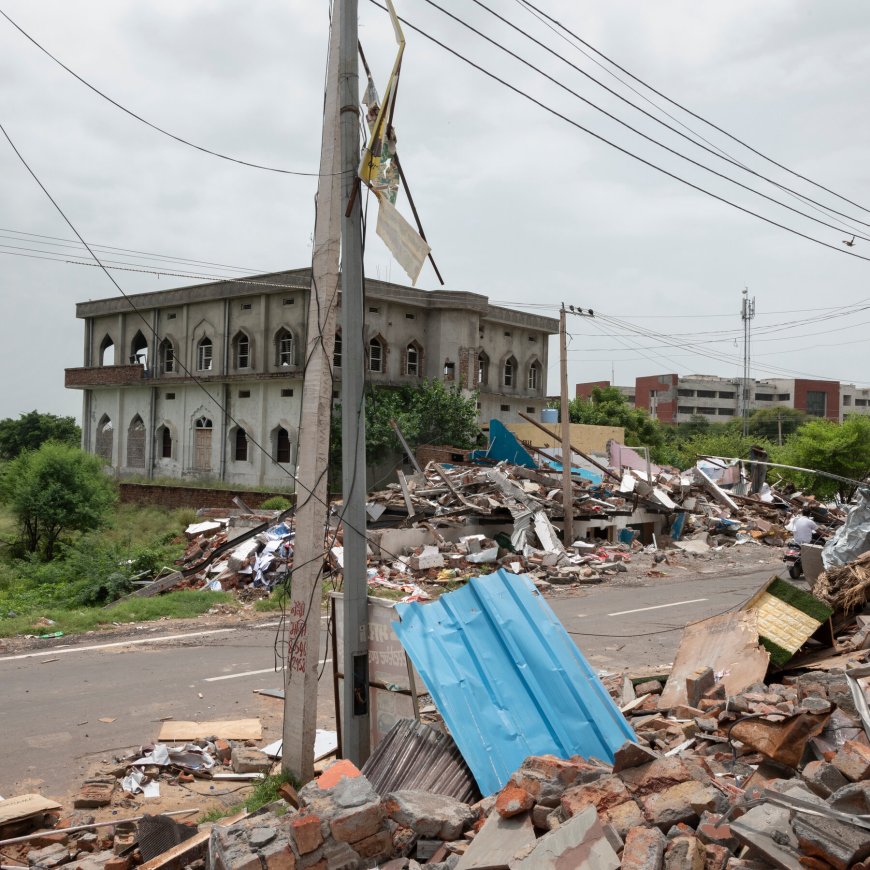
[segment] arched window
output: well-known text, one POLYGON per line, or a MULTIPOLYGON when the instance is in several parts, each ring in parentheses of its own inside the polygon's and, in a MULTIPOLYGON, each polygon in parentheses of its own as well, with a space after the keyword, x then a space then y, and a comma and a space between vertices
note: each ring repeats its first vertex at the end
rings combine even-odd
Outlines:
POLYGON ((342 334, 340 329, 336 330, 333 357, 333 368, 341 368, 342 362, 342 334))
POLYGON ((147 341, 141 331, 137 331, 131 343, 131 352, 129 360, 130 364, 141 364, 147 366, 147 362, 148 348, 147 341))
POLYGON ((204 336, 199 342, 197 346, 197 369, 200 371, 211 371, 213 367, 213 344, 210 338, 204 336))
POLYGON ((233 457, 235 461, 247 461, 248 457, 248 439, 245 430, 240 427, 236 427, 233 437, 233 457))
POLYGON ((278 463, 290 463, 292 447, 290 437, 288 430, 283 427, 279 427, 276 432, 275 445, 275 458, 278 463))
POLYGON ((159 454, 160 458, 167 459, 171 459, 173 442, 171 431, 168 426, 164 425, 157 429, 157 436, 159 454))
POLYGON ((145 468, 145 426, 141 417, 137 413, 131 421, 127 433, 127 467, 136 468, 145 468))
POLYGON ((108 464, 112 464, 113 444, 113 425, 111 420, 107 415, 103 415, 98 424, 95 449, 96 455, 102 459, 108 464))
POLYGON ((159 351, 160 366, 162 373, 173 373, 176 369, 174 345, 170 339, 165 338, 160 342, 159 351))
POLYGON ((282 327, 278 332, 276 336, 276 362, 278 366, 285 367, 295 366, 295 343, 293 335, 288 329, 282 327))
POLYGON ((527 384, 528 389, 536 392, 541 389, 542 377, 541 378, 542 372, 541 364, 537 361, 533 361, 529 366, 527 384))
POLYGON ((405 374, 415 377, 419 377, 422 373, 422 346, 416 341, 412 341, 407 345, 405 353, 405 367, 404 365, 405 374))
POLYGON ((110 336, 107 334, 103 339, 100 345, 100 366, 114 365, 114 343, 110 336))
POLYGON ((505 360, 503 375, 503 385, 507 387, 514 387, 516 384, 517 361, 512 355, 505 360))
POLYGON ((251 344, 248 336, 245 332, 241 331, 234 336, 232 344, 233 356, 234 369, 248 369, 251 365, 251 344))
POLYGON ((368 350, 369 371, 373 372, 382 373, 385 369, 385 348, 384 343, 381 339, 376 337, 370 340, 368 350))
POLYGON ((212 420, 204 416, 202 416, 195 421, 194 428, 194 469, 200 471, 210 471, 211 467, 211 444, 213 427, 212 420))
POLYGON ((487 385, 489 377, 489 357, 485 352, 481 351, 478 355, 477 365, 478 363, 478 385, 487 385))

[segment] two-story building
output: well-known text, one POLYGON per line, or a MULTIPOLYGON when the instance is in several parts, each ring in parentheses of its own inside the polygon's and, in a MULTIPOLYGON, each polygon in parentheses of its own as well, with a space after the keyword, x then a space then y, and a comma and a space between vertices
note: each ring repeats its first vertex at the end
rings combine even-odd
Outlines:
MULTIPOLYGON (((84 449, 101 456, 118 475, 218 480, 242 486, 289 487, 294 473, 303 384, 310 269, 300 269, 77 304, 76 313, 85 326, 83 366, 66 370, 66 387, 83 390, 82 436, 84 449)), ((536 414, 545 406, 549 337, 558 330, 558 320, 489 304, 486 296, 470 292, 422 290, 368 279, 365 286, 365 359, 353 363, 365 366, 371 384, 397 386, 435 378, 477 394, 481 422, 496 418, 508 424, 519 419, 518 412, 536 414)), ((341 330, 337 331, 333 365, 336 381, 344 365, 341 330)), ((333 383, 334 397, 338 397, 341 385, 333 383)))

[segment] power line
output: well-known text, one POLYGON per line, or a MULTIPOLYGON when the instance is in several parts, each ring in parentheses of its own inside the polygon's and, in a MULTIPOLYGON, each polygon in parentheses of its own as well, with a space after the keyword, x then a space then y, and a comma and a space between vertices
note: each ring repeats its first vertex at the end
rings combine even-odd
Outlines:
MULTIPOLYGON (((865 261, 870 261, 870 257, 852 252, 819 239, 753 211, 688 180, 643 157, 595 132, 534 97, 519 87, 512 84, 400 16, 400 21, 413 30, 472 67, 550 114, 641 163, 697 191, 768 224, 784 230, 792 234, 839 253, 865 261)), ((386 12, 386 7, 376 0, 368 0, 371 4, 386 12)))
POLYGON ((691 116, 732 140, 773 165, 806 182, 866 212, 870 212, 868 208, 861 205, 778 162, 736 136, 659 91, 580 37, 561 22, 546 13, 528 0, 517 0, 544 17, 599 56, 650 91, 691 116))
MULTIPOLYGON (((108 245, 102 245, 94 243, 90 243, 93 250, 100 250, 117 251, 123 253, 135 254, 154 259, 166 260, 174 262, 184 262, 199 265, 212 266, 247 272, 248 274, 264 272, 268 270, 257 268, 236 266, 212 261, 198 260, 190 258, 156 253, 137 249, 131 249, 108 245)), ((74 246, 78 248, 83 246, 77 240, 5 228, 0 227, 0 233, 5 233, 52 241, 33 242, 35 243, 51 245, 55 242, 68 244, 59 246, 74 246)))
MULTIPOLYGON (((831 208, 772 179, 733 158, 721 150, 702 144, 636 104, 566 58, 537 38, 479 0, 471 0, 478 6, 567 65, 615 97, 661 126, 706 152, 765 181, 796 199, 809 205, 816 211, 829 217, 834 214, 868 227, 869 223, 831 208)), ((432 0, 424 0, 430 5, 462 24, 512 56, 606 115, 662 147, 667 147, 653 138, 647 137, 615 116, 577 94, 572 90, 502 45, 486 36, 458 17, 445 10, 432 0)), ((752 188, 745 186, 726 175, 714 173, 786 208, 790 207, 752 188)), ((841 229, 846 227, 858 237, 867 240, 855 227, 840 221, 841 229)), ((669 148, 672 152, 710 171, 715 171, 669 148)), ((818 220, 797 210, 791 209, 811 220, 818 220)), ((836 229, 833 225, 820 221, 823 225, 836 229)))
POLYGON ((227 155, 207 147, 200 145, 173 133, 143 117, 115 100, 86 80, 65 64, 28 33, 0 8, 0 14, 17 30, 42 52, 59 66, 96 94, 123 112, 154 130, 178 142, 196 150, 224 160, 249 167, 286 175, 308 177, 318 177, 320 173, 290 170, 244 160, 227 155))

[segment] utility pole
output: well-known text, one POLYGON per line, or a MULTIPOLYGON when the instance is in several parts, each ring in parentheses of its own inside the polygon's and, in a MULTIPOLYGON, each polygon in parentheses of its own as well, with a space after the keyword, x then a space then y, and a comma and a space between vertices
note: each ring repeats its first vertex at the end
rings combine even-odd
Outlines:
POLYGON ((570 548, 574 541, 573 518, 574 520, 573 486, 571 473, 572 457, 568 392, 566 310, 563 302, 560 309, 559 329, 560 349, 560 384, 561 400, 560 404, 563 478, 563 503, 564 523, 563 542, 566 548, 570 548))
POLYGON ((307 317, 304 381, 296 467, 297 473, 294 568, 292 572, 287 618, 288 646, 285 664, 285 689, 282 768, 304 783, 313 776, 318 689, 320 630, 321 578, 328 507, 327 473, 330 423, 332 406, 332 358, 334 349, 340 246, 341 196, 339 134, 338 64, 341 11, 335 2, 330 37, 319 179, 312 261, 312 278, 307 317))
POLYGON ((778 412, 777 416, 778 434, 778 445, 781 446, 783 442, 782 437, 782 414, 778 412))
POLYGON ((748 433, 749 399, 750 359, 751 321, 755 315, 755 298, 749 299, 747 287, 742 292, 742 299, 741 316, 743 323, 744 340, 742 398, 742 432, 745 438, 748 433))
POLYGON ((339 0, 341 37, 339 68, 339 90, 342 185, 342 350, 342 436, 344 561, 343 582, 344 604, 344 633, 342 747, 344 756, 359 766, 368 758, 370 747, 368 676, 368 626, 366 534, 365 382, 366 361, 364 340, 363 273, 360 190, 357 171, 360 159, 359 123, 360 108, 358 72, 358 0, 339 0))

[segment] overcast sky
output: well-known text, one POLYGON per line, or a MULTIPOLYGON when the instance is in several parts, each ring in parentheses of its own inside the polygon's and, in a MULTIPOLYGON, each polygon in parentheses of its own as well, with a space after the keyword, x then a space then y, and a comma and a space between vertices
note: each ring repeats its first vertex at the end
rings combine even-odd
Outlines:
MULTIPOLYGON (((606 320, 571 320, 570 383, 611 378, 630 384, 637 375, 668 372, 740 375, 740 294, 745 285, 757 299, 753 375, 787 375, 784 369, 868 385, 867 311, 820 321, 834 309, 868 301, 869 262, 842 253, 870 254, 870 242, 841 245, 853 232, 816 208, 698 149, 644 117, 467 0, 439 0, 441 5, 541 67, 561 83, 651 135, 838 228, 822 227, 681 161, 613 122, 420 0, 396 0, 400 15, 581 125, 711 192, 835 246, 830 250, 771 226, 657 172, 526 101, 409 29, 396 121, 402 162, 448 289, 477 291, 512 305, 570 302, 668 337, 641 337, 606 320), (778 332, 765 332, 786 321, 799 321, 778 332)), ((535 0, 539 6, 641 79, 789 168, 870 209, 870 123, 865 86, 870 79, 870 5, 860 2, 798 3, 777 1, 720 3, 535 0)), ((239 166, 190 149, 149 129, 89 91, 0 17, 0 121, 47 188, 89 242, 264 271, 309 265, 316 181, 239 166)), ((327 0, 138 3, 5 0, 0 8, 77 73, 141 116, 201 145, 250 161, 301 171, 317 171, 328 24, 327 0)), ((33 409, 80 416, 80 392, 63 389, 64 368, 82 364, 83 326, 75 317, 75 302, 118 295, 99 269, 30 257, 77 253, 46 243, 71 238, 71 232, 7 145, 0 142, 0 287, 5 308, 0 323, 0 418, 33 409)), ((784 172, 669 105, 668 110, 741 163, 828 206, 870 223, 870 214, 784 172)), ((652 112, 656 111, 512 0, 485 0, 520 28, 652 112)), ((360 37, 381 89, 395 53, 389 21, 369 0, 360 0, 360 37)), ((126 292, 140 292, 192 283, 183 279, 119 270, 113 273, 126 292)), ((367 274, 403 283, 405 276, 371 232, 367 252, 367 274)), ((115 252, 108 258, 145 269, 178 270, 181 264, 115 252)), ((558 388, 558 355, 551 346, 550 393, 558 388)), ((438 286, 427 264, 418 285, 438 286)))

